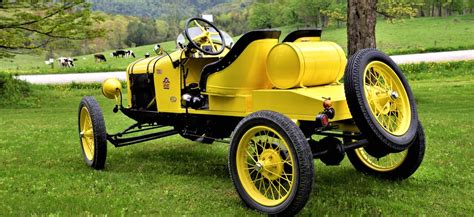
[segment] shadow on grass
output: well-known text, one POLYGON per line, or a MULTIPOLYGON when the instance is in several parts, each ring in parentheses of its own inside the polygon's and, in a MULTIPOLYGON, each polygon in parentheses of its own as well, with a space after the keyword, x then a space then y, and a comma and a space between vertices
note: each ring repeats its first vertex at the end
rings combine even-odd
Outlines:
POLYGON ((123 148, 118 149, 107 161, 106 168, 107 172, 128 173, 152 173, 155 175, 184 175, 198 177, 216 177, 224 179, 229 179, 227 164, 227 153, 212 147, 213 145, 202 144, 194 142, 187 141, 175 146, 163 146, 157 145, 152 149, 126 150, 123 148))
POLYGON ((316 167, 313 188, 311 197, 307 206, 318 210, 319 213, 327 213, 327 211, 340 206, 348 210, 358 210, 362 207, 369 209, 359 212, 372 215, 379 215, 380 213, 372 207, 365 207, 367 201, 402 201, 416 192, 418 196, 424 195, 418 190, 426 187, 426 180, 420 181, 416 173, 411 177, 405 180, 400 180, 396 181, 379 178, 367 175, 357 171, 351 167, 346 166, 328 167, 316 167), (347 204, 348 199, 353 203, 347 204))

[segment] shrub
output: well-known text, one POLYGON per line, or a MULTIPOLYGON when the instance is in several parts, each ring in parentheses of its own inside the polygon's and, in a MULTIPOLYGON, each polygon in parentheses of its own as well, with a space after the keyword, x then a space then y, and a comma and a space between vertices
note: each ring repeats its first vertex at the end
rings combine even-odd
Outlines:
POLYGON ((27 82, 14 78, 11 74, 1 73, 0 74, 0 105, 9 105, 22 104, 22 100, 25 98, 29 97, 31 90, 30 86, 27 82))

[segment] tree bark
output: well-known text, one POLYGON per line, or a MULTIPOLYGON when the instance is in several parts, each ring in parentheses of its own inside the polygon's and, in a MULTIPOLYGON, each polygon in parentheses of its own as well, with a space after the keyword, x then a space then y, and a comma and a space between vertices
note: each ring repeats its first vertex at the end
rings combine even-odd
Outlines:
POLYGON ((376 24, 376 8, 377 0, 348 0, 348 5, 347 9, 348 17, 347 21, 348 55, 349 56, 353 55, 356 52, 361 49, 368 48, 375 48, 376 46, 375 28, 376 24))
POLYGON ((442 17, 442 1, 440 0, 438 0, 438 16, 441 17, 442 17))

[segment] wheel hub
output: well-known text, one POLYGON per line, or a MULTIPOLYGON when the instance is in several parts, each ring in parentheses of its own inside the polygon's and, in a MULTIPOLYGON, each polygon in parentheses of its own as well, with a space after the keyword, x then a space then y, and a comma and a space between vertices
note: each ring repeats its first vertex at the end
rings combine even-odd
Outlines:
POLYGON ((399 98, 399 94, 395 91, 392 91, 390 95, 392 100, 395 100, 399 98))
POLYGON ((257 172, 260 172, 263 168, 263 162, 259 161, 256 163, 256 168, 257 172))
POLYGON ((283 161, 280 155, 276 150, 271 149, 267 149, 262 152, 262 153, 259 158, 258 162, 256 164, 257 171, 261 173, 264 177, 270 180, 276 180, 280 178, 283 173, 283 161))

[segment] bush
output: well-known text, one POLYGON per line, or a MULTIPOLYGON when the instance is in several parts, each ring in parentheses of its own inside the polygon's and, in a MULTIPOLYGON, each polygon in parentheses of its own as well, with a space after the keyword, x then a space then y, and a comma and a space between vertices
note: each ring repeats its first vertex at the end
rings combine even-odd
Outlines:
POLYGON ((0 105, 24 105, 24 99, 29 97, 31 92, 30 85, 26 82, 15 78, 10 74, 0 73, 0 105))

